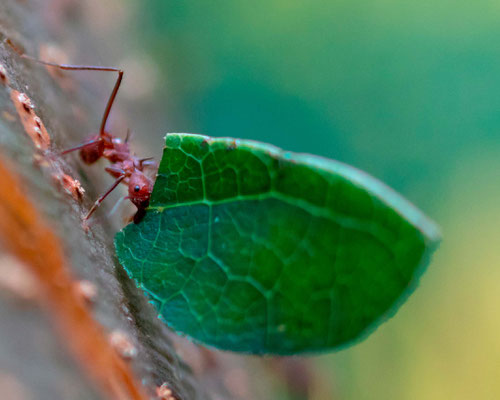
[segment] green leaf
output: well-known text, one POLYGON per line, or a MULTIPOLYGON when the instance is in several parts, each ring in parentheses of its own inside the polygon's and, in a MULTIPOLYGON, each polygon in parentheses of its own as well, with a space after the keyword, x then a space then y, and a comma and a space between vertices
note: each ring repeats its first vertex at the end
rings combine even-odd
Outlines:
POLYGON ((115 242, 118 258, 129 274, 148 295, 167 325, 201 342, 223 349, 253 353, 293 354, 328 350, 350 342, 374 327, 406 297, 439 241, 439 229, 415 207, 379 181, 354 168, 338 162, 310 155, 285 152, 273 146, 251 141, 186 134, 168 134, 149 210, 141 223, 129 225, 116 235, 115 242))

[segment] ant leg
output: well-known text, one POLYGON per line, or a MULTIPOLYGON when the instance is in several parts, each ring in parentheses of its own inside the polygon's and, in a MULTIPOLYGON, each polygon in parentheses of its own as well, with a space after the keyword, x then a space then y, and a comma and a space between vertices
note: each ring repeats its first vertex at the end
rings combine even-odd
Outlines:
POLYGON ((79 145, 65 150, 60 153, 60 155, 64 155, 81 149, 87 147, 89 147, 103 139, 99 138, 97 139, 91 140, 87 142, 85 142, 79 145))
POLYGON ((91 208, 86 216, 85 215, 84 221, 87 221, 94 212, 99 206, 106 197, 122 182, 125 177, 125 175, 121 175, 123 176, 118 177, 109 189, 102 195, 97 199, 91 208))
POLYGON ((123 202, 124 200, 128 199, 128 196, 123 196, 125 197, 121 197, 116 203, 108 214, 107 216, 108 218, 112 216, 117 211, 119 207, 123 202))
POLYGON ((16 47, 8 40, 7 42, 16 53, 21 57, 43 65, 54 67, 63 70, 80 70, 100 71, 117 72, 118 76, 108 101, 101 123, 99 132, 99 136, 103 138, 105 131, 105 127, 113 104, 120 86, 124 75, 124 71, 118 68, 112 67, 91 66, 85 65, 81 65, 59 64, 40 60, 25 54, 18 48, 16 47))

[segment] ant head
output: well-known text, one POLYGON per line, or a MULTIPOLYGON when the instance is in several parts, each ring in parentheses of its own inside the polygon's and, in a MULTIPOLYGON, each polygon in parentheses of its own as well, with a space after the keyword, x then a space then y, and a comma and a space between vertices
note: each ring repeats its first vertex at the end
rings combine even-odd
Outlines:
POLYGON ((140 171, 136 171, 130 176, 128 188, 129 198, 132 202, 139 209, 143 209, 147 207, 149 203, 150 198, 153 188, 153 182, 140 171))
POLYGON ((89 136, 85 141, 89 143, 86 146, 81 148, 79 153, 81 158, 83 162, 87 164, 91 164, 95 162, 102 156, 104 149, 104 142, 101 137, 97 134, 89 136))

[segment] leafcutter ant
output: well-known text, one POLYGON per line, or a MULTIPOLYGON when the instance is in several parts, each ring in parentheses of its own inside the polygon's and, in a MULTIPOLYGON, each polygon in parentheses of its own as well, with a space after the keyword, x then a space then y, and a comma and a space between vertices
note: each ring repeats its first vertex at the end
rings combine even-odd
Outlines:
POLYGON ((83 163, 92 164, 104 157, 111 163, 105 169, 115 180, 108 190, 97 199, 84 218, 86 222, 107 196, 121 183, 128 186, 128 194, 125 198, 129 200, 138 208, 133 221, 137 224, 142 218, 149 203, 153 187, 153 180, 145 173, 147 169, 156 168, 156 163, 150 158, 137 158, 130 150, 128 141, 129 137, 129 131, 124 141, 106 131, 106 124, 119 89, 125 72, 119 68, 82 65, 59 64, 45 61, 26 55, 9 41, 8 43, 20 57, 44 65, 62 70, 83 71, 99 71, 116 72, 118 76, 106 106, 101 122, 99 132, 91 134, 81 144, 60 152, 61 156, 78 150, 83 163))

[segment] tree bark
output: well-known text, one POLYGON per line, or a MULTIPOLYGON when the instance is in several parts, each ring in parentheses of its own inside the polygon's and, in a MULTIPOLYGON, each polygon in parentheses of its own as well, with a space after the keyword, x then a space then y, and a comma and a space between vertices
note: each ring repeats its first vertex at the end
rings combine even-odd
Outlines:
POLYGON ((208 399, 202 384, 197 383, 188 367, 178 357, 169 337, 169 331, 158 319, 152 307, 129 279, 115 259, 112 241, 116 228, 111 222, 99 220, 86 231, 82 225, 82 218, 100 191, 105 190, 104 171, 86 169, 76 156, 60 157, 59 151, 79 143, 95 128, 96 119, 85 117, 103 113, 86 103, 74 88, 72 79, 52 74, 44 67, 19 57, 6 40, 25 49, 27 53, 37 55, 37 47, 49 41, 50 34, 41 9, 47 6, 41 1, 35 2, 3 0, 0 5, 0 64, 5 76, 0 84, 0 169, 5 172, 0 180, 0 215, 4 215, 0 228, 0 379, 2 399, 138 399, 153 397, 157 387, 169 388, 176 399, 208 399), (78 183, 86 190, 81 200, 78 183))

